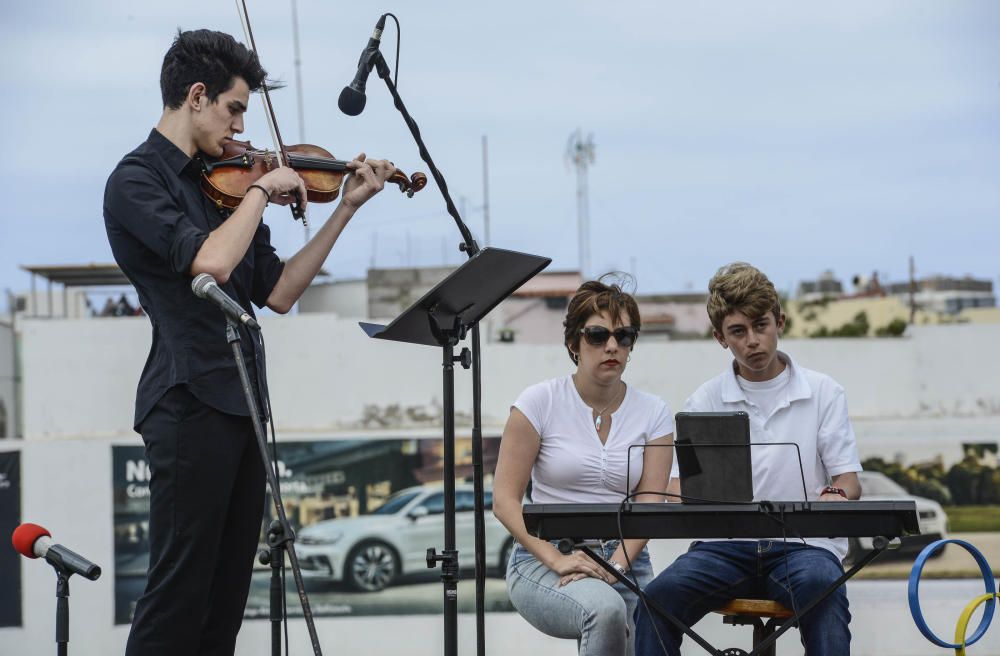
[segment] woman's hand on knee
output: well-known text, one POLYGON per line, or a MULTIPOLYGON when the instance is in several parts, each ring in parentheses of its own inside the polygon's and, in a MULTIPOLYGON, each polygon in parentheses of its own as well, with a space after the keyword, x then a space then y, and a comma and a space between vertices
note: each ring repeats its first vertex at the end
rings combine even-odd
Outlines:
POLYGON ((604 581, 610 584, 613 583, 612 576, 596 563, 582 552, 577 551, 567 555, 561 554, 552 565, 551 569, 561 576, 559 583, 560 587, 566 585, 571 582, 590 577, 604 581))

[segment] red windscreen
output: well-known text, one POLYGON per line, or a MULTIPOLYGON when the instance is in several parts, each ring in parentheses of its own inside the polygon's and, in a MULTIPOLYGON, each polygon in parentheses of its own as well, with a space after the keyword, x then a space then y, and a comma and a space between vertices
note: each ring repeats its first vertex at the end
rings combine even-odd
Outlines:
POLYGON ((30 558, 37 558, 33 551, 33 547, 38 538, 45 536, 51 537, 49 531, 38 525, 30 523, 24 523, 17 527, 12 534, 12 542, 15 549, 21 554, 30 558))

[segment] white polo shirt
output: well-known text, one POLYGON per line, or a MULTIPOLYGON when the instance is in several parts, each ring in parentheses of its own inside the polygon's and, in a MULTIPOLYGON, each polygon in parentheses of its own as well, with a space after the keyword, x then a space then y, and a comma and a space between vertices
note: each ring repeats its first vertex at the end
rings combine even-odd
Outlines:
POLYGON ((571 376, 567 375, 533 385, 522 392, 513 405, 524 414, 541 438, 539 452, 531 472, 532 488, 531 498, 533 503, 620 503, 627 487, 634 493, 642 474, 644 446, 647 442, 672 434, 674 430, 673 415, 664 400, 628 385, 623 401, 611 417, 611 426, 606 442, 602 444, 595 428, 592 410, 580 397, 571 376))
MULTIPOLYGON (((849 419, 844 389, 829 376, 799 366, 786 354, 779 351, 778 356, 786 365, 789 380, 772 392, 775 396, 769 404, 758 404, 751 401, 737 379, 737 363, 699 387, 685 403, 684 410, 690 412, 726 412, 745 411, 749 416, 751 441, 757 443, 793 442, 798 445, 802 462, 801 473, 794 446, 751 446, 754 500, 803 501, 803 475, 805 480, 805 495, 808 500, 817 500, 823 488, 830 484, 832 477, 844 473, 861 471, 855 436, 849 419), (770 405, 774 409, 767 415, 760 405, 770 405)), ((809 545, 826 548, 842 559, 847 554, 847 539, 807 539, 809 545)), ((756 398, 767 390, 759 387, 750 394, 756 398)), ((679 474, 675 461, 671 475, 676 478, 679 474)), ((789 533, 788 541, 799 541, 789 533)))

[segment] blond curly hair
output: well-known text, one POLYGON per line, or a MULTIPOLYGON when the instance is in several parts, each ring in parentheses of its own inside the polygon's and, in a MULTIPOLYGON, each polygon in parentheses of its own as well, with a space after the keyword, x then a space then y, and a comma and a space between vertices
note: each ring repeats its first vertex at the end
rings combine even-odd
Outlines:
POLYGON ((776 322, 780 320, 781 311, 780 300, 773 284, 760 270, 745 262, 734 262, 720 268, 709 282, 707 309, 710 320, 715 330, 721 332, 724 318, 734 312, 739 311, 752 320, 763 316, 768 312, 772 312, 776 322))

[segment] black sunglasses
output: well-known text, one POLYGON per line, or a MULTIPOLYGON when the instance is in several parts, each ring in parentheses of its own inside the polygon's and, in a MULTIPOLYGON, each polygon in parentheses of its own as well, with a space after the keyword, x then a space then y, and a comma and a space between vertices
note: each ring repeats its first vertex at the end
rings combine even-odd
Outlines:
POLYGON ((613 335, 618 345, 625 348, 629 348, 634 344, 638 337, 639 329, 633 326, 625 326, 612 331, 605 327, 601 326, 585 326, 580 332, 591 346, 603 346, 609 339, 613 335))

